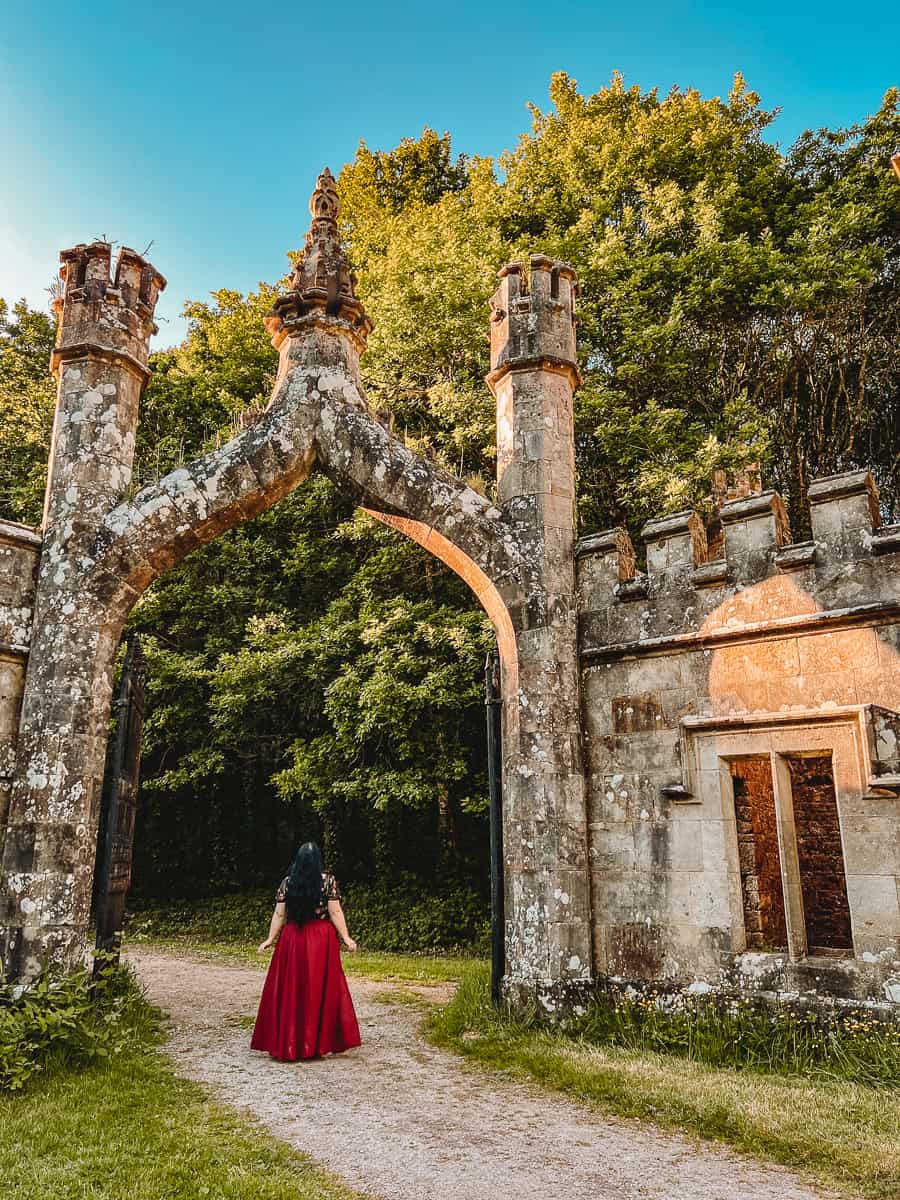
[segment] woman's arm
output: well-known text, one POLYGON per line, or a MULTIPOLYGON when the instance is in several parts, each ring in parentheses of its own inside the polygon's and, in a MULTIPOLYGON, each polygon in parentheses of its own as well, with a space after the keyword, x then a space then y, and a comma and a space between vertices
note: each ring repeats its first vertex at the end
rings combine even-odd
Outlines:
POLYGON ((346 948, 352 952, 356 952, 357 944, 349 935, 345 917, 342 908, 340 901, 334 900, 328 900, 328 914, 346 948))
POLYGON ((278 902, 275 906, 271 920, 269 932, 267 939, 259 945, 257 952, 261 954, 276 943, 286 922, 286 906, 284 902, 278 902))

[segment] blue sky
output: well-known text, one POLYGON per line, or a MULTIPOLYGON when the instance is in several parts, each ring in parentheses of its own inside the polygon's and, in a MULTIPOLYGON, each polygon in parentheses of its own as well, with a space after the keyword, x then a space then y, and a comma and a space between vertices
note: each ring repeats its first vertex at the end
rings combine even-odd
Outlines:
POLYGON ((149 256, 170 282, 157 311, 163 319, 158 345, 182 336, 181 305, 218 287, 249 288, 283 274, 286 250, 299 246, 307 224, 306 204, 317 173, 326 162, 336 173, 363 137, 371 148, 389 148, 427 126, 451 132, 457 151, 493 155, 512 145, 529 123, 526 101, 546 107, 549 75, 565 69, 586 92, 599 89, 616 69, 643 87, 697 86, 706 96, 727 93, 734 72, 740 69, 767 106, 783 108, 771 135, 786 146, 805 128, 851 124, 875 109, 887 87, 900 82, 900 4, 876 0, 865 6, 791 0, 780 3, 550 2, 360 3, 247 3, 157 0, 152 4, 6 1, 0 41, 0 295, 44 305, 60 248, 103 235, 141 250, 153 240, 149 256))

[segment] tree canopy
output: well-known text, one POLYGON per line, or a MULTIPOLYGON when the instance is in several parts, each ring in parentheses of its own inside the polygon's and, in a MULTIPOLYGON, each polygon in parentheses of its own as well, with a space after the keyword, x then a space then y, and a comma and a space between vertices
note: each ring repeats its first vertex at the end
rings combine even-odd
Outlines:
MULTIPOLYGON (((878 112, 848 130, 806 132, 787 153, 767 139, 773 117, 739 76, 726 98, 703 98, 696 90, 644 91, 617 77, 592 96, 562 73, 551 79, 549 110, 532 109, 532 128, 497 160, 454 155, 450 137, 428 130, 387 152, 361 147, 340 175, 343 231, 374 328, 362 367, 371 406, 392 414, 397 434, 489 493, 494 473, 494 406, 483 379, 488 369, 488 300, 503 262, 539 251, 570 260, 579 276, 579 350, 585 380, 576 400, 579 523, 583 533, 621 522, 635 528, 662 511, 709 504, 714 473, 756 463, 787 498, 795 537, 804 533, 809 478, 857 466, 874 468, 888 518, 900 505, 900 288, 900 192, 888 161, 900 143, 900 94, 889 90, 878 112)), ((482 877, 485 869, 483 708, 478 685, 490 628, 462 583, 426 552, 360 514, 323 478, 318 477, 269 512, 197 552, 154 586, 133 613, 151 664, 137 880, 147 889, 203 890, 257 881, 279 871, 295 836, 322 836, 338 874, 364 879, 395 870, 482 877)), ((153 354, 138 439, 137 481, 146 483, 232 433, 239 413, 267 400, 277 361, 262 324, 275 287, 246 296, 225 289, 187 306, 188 334, 180 346, 153 354)), ((54 395, 46 366, 55 331, 52 317, 22 305, 0 311, 0 516, 39 522, 54 395)))

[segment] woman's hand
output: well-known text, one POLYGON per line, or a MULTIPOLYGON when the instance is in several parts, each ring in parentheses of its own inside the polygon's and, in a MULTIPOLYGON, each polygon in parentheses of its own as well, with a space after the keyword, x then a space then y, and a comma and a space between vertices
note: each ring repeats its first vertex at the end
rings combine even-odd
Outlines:
POLYGON ((271 939, 267 939, 258 946, 257 951, 258 954, 262 954, 271 947, 273 943, 271 939))
POLYGON ((351 952, 357 952, 357 943, 353 939, 348 937, 344 939, 344 945, 347 950, 351 952))

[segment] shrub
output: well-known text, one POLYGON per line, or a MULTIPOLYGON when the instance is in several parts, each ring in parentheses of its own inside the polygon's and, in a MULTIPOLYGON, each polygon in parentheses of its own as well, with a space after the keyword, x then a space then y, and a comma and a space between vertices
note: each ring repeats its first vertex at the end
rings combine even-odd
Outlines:
MULTIPOLYGON (((410 953, 484 953, 489 945, 489 918, 484 900, 473 890, 461 886, 447 890, 441 895, 423 894, 421 882, 411 876, 401 876, 399 884, 390 889, 351 884, 344 889, 344 907, 352 936, 366 949, 410 953)), ((129 935, 164 937, 189 936, 208 941, 260 941, 267 931, 273 905, 272 891, 266 890, 198 900, 177 900, 163 906, 135 904, 128 926, 129 935)))
POLYGON ((29 985, 0 985, 0 1091, 20 1091, 37 1073, 58 1068, 77 1068, 153 1041, 158 1033, 158 1015, 145 999, 129 970, 124 967, 109 967, 95 983, 87 970, 65 975, 46 973, 29 985))

